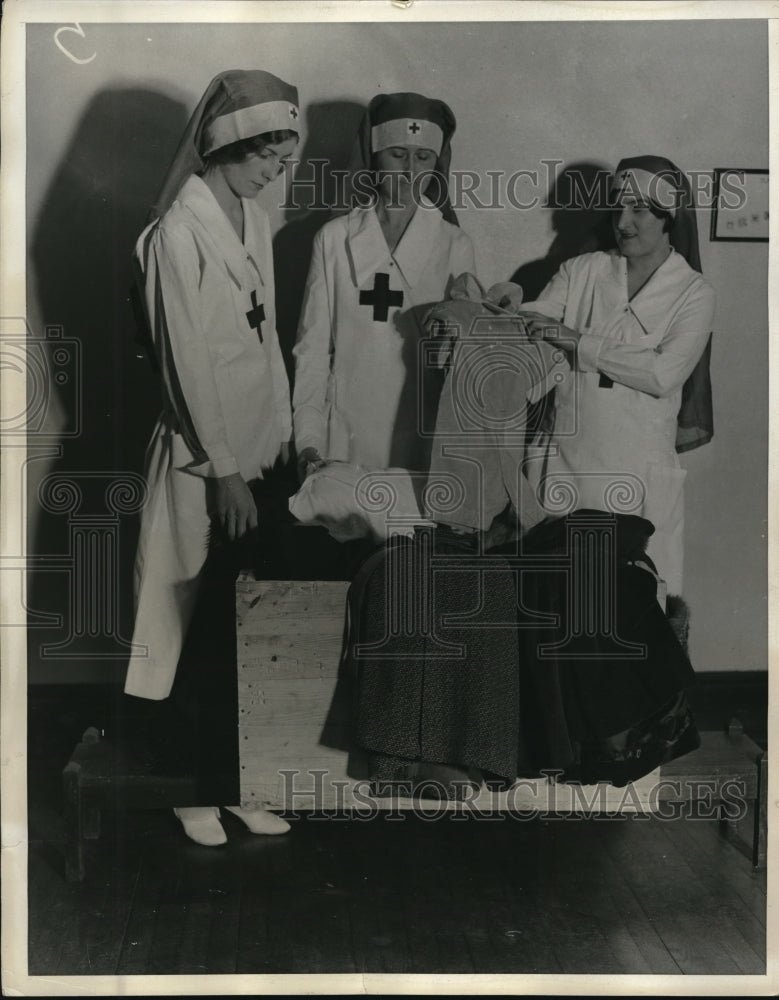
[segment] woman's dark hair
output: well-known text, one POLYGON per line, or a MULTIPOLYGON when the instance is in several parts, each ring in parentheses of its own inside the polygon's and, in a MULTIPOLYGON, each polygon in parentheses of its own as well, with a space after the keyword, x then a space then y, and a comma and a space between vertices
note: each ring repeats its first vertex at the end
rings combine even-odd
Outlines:
POLYGON ((656 207, 650 203, 648 206, 651 213, 659 219, 663 220, 663 233, 668 233, 671 231, 673 224, 673 217, 670 212, 661 209, 656 207))
POLYGON ((237 163, 242 162, 250 156, 259 153, 268 146, 281 144, 291 138, 298 139, 298 133, 293 130, 284 129, 272 131, 234 142, 215 150, 206 158, 208 163, 218 164, 237 163))
MULTIPOLYGON (((647 207, 652 214, 657 218, 663 220, 663 233, 670 233, 673 227, 674 219, 670 212, 659 208, 648 202, 647 207)), ((612 218, 617 219, 621 210, 621 206, 616 206, 612 208, 612 218)))

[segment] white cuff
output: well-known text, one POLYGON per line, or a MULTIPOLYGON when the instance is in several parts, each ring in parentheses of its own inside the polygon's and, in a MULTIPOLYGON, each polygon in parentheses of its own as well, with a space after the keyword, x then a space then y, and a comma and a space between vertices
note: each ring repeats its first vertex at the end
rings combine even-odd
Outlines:
POLYGON ((587 372, 594 372, 598 370, 598 363, 600 352, 604 342, 604 338, 588 333, 583 333, 579 340, 577 348, 577 358, 579 370, 587 372))
POLYGON ((190 465, 183 467, 183 471, 187 471, 191 473, 205 478, 222 477, 234 474, 239 472, 239 468, 237 460, 231 454, 220 458, 211 460, 197 465, 190 465))

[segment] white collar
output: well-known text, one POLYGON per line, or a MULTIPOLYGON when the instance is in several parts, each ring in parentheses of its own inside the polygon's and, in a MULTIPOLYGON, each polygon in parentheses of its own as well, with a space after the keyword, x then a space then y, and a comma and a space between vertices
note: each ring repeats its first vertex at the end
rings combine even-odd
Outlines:
POLYGON ((374 206, 356 208, 348 214, 348 241, 351 253, 354 279, 357 287, 361 287, 379 268, 386 267, 391 260, 397 265, 405 282, 411 287, 417 283, 422 272, 428 263, 434 246, 439 237, 444 221, 440 211, 428 200, 423 197, 393 253, 388 249, 374 206))
POLYGON ((239 287, 244 287, 247 257, 251 254, 259 269, 260 262, 257 258, 257 253, 260 249, 254 215, 257 210, 249 199, 241 199, 243 211, 245 243, 241 240, 209 187, 201 177, 193 174, 183 184, 176 197, 176 201, 193 214, 207 231, 209 235, 218 245, 219 250, 233 279, 239 287))

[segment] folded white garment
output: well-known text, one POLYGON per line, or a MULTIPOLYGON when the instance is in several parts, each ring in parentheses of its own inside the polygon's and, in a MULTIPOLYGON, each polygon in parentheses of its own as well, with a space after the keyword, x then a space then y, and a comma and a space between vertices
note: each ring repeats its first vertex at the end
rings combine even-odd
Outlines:
POLYGON ((333 538, 341 542, 369 536, 378 543, 385 541, 393 534, 412 535, 415 525, 428 525, 432 523, 421 514, 415 485, 419 491, 425 486, 426 477, 400 468, 373 471, 345 462, 333 461, 327 463, 307 478, 299 490, 289 501, 289 510, 301 524, 324 526, 333 538))

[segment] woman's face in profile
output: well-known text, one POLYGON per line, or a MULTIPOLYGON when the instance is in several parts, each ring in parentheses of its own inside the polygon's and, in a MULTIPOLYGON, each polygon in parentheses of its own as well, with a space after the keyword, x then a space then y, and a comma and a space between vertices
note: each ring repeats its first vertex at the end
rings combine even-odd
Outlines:
POLYGON ((404 187, 414 186, 415 179, 435 169, 438 154, 432 149, 413 146, 392 146, 374 153, 374 162, 378 174, 379 190, 385 198, 391 197, 393 193, 402 192, 404 187))
POLYGON ((284 165, 296 148, 297 140, 292 137, 280 143, 267 145, 258 152, 251 154, 241 161, 221 164, 221 168, 226 182, 235 197, 254 198, 268 184, 274 180, 283 171, 284 165))
POLYGON ((648 202, 636 197, 628 196, 621 199, 613 214, 613 227, 618 249, 625 257, 634 258, 654 254, 664 245, 668 243, 668 235, 664 230, 664 220, 658 217, 651 211, 648 202))

